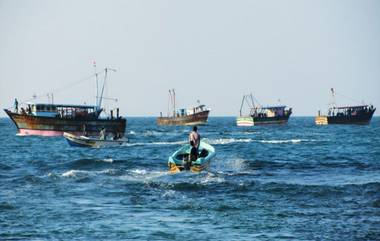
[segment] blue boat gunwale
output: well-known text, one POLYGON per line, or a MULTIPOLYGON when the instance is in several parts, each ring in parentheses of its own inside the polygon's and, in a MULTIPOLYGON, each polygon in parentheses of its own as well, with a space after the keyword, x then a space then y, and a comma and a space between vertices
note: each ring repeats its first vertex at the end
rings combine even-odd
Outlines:
MULTIPOLYGON (((205 142, 201 141, 200 143, 199 150, 200 152, 204 149, 208 151, 208 155, 205 157, 200 157, 195 161, 192 162, 192 165, 202 166, 209 162, 211 158, 212 158, 216 155, 215 150, 215 148, 209 144, 205 142)), ((177 159, 176 157, 180 154, 190 154, 191 148, 190 144, 186 144, 172 154, 168 159, 168 163, 173 163, 176 165, 182 165, 183 163, 183 159, 177 159)))

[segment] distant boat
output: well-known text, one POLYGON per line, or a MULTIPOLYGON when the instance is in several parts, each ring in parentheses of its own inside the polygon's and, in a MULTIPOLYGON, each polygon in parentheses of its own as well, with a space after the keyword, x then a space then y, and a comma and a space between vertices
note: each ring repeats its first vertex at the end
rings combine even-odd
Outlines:
POLYGON ((320 111, 318 112, 318 116, 315 117, 315 122, 317 125, 338 124, 369 124, 376 109, 371 105, 364 105, 342 106, 343 107, 336 106, 335 99, 336 94, 333 88, 331 88, 332 97, 332 101, 331 106, 328 110, 328 115, 321 115, 320 111))
POLYGON ((191 162, 191 166, 190 164, 187 168, 186 164, 190 154, 191 148, 190 143, 183 146, 169 157, 168 163, 169 169, 169 173, 177 173, 181 171, 185 171, 188 170, 192 172, 200 172, 208 168, 211 160, 216 154, 214 147, 202 141, 201 140, 199 148, 199 155, 196 161, 191 162))
POLYGON ((277 124, 286 124, 289 118, 292 113, 292 108, 288 108, 284 105, 263 107, 255 103, 254 98, 252 94, 248 95, 244 95, 242 101, 239 115, 236 120, 237 126, 252 126, 256 125, 277 124), (250 110, 249 114, 245 115, 244 116, 242 112, 244 104, 248 104, 250 110))
MULTIPOLYGON (((101 129, 105 128, 107 133, 117 134, 119 136, 124 136, 126 125, 126 119, 120 116, 118 107, 116 111, 115 117, 112 110, 109 118, 101 118, 100 115, 103 110, 101 107, 103 92, 107 76, 107 71, 112 69, 106 68, 105 71, 103 86, 100 97, 97 96, 97 104, 93 106, 87 105, 73 105, 46 103, 33 103, 27 102, 24 107, 19 108, 18 103, 15 103, 15 110, 5 109, 4 110, 14 123, 18 129, 19 135, 61 136, 64 132, 68 132, 77 135, 85 133, 90 136, 94 136, 98 135, 101 129)), ((95 74, 97 80, 98 73, 95 74)))
POLYGON ((175 93, 174 89, 169 91, 169 95, 170 101, 172 105, 172 111, 167 117, 163 117, 161 111, 161 116, 157 118, 157 124, 160 125, 198 125, 207 123, 208 117, 210 110, 204 105, 198 104, 200 105, 190 108, 184 109, 180 109, 176 110, 176 104, 175 93))
POLYGON ((86 147, 97 148, 106 147, 119 146, 125 143, 127 143, 127 140, 111 140, 94 138, 83 136, 78 136, 68 133, 64 132, 63 136, 66 139, 70 146, 82 147, 86 147))

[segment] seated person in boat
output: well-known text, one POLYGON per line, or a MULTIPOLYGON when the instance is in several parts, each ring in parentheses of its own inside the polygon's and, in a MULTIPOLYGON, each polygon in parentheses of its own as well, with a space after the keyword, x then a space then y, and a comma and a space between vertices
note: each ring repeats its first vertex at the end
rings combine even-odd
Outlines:
POLYGON ((114 132, 113 135, 113 140, 117 140, 121 138, 121 134, 118 132, 114 132))

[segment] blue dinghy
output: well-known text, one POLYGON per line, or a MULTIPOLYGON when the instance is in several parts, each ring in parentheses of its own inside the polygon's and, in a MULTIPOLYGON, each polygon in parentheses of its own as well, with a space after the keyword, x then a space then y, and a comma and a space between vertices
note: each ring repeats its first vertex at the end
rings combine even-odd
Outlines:
POLYGON ((216 155, 214 147, 202 141, 201 140, 199 148, 198 159, 195 161, 189 161, 190 156, 191 146, 187 144, 183 146, 169 157, 168 164, 170 173, 177 173, 184 170, 189 170, 193 172, 199 172, 205 169, 209 166, 211 159, 216 155))

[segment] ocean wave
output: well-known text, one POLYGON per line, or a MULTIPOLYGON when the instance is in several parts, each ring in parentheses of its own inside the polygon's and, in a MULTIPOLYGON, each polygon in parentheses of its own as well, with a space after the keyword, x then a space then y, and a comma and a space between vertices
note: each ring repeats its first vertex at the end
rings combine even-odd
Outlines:
POLYGON ((63 177, 77 177, 88 176, 102 174, 113 174, 117 171, 114 169, 106 169, 104 170, 96 171, 78 170, 70 170, 65 172, 60 175, 63 177))
POLYGON ((115 161, 111 158, 105 158, 107 159, 97 160, 99 162, 113 163, 115 161))
POLYGON ((13 168, 11 166, 1 163, 0 164, 0 170, 10 170, 13 168))
POLYGON ((290 143, 294 144, 304 142, 313 142, 318 140, 310 139, 295 139, 275 140, 258 140, 250 138, 228 138, 212 139, 204 138, 203 140, 208 143, 212 145, 222 145, 234 143, 244 143, 257 142, 271 144, 285 144, 290 143))
POLYGON ((286 139, 284 140, 258 140, 258 142, 270 144, 286 144, 290 143, 294 144, 304 142, 314 142, 319 140, 313 139, 286 139))
MULTIPOLYGON (((146 132, 141 133, 142 136, 147 137, 164 136, 175 136, 182 135, 183 132, 182 132, 178 131, 165 131, 149 130, 144 131, 146 132)), ((188 133, 190 131, 186 130, 184 132, 188 133)))
POLYGON ((11 210, 16 208, 15 206, 8 202, 0 202, 0 210, 11 210))
POLYGON ((217 183, 221 183, 225 182, 225 179, 224 178, 209 172, 208 172, 206 176, 200 180, 200 183, 203 184, 217 183))
POLYGON ((204 138, 203 140, 208 143, 212 145, 222 145, 234 143, 246 143, 254 141, 251 139, 242 139, 228 138, 212 139, 204 138))
POLYGON ((84 169, 82 168, 89 169, 102 167, 106 167, 110 165, 110 164, 114 164, 118 162, 111 158, 105 158, 103 159, 82 159, 70 161, 64 164, 65 167, 68 168, 76 170, 77 169, 84 169))
POLYGON ((166 171, 152 171, 144 169, 134 169, 127 171, 127 173, 121 176, 120 175, 120 179, 124 181, 137 182, 145 183, 148 182, 153 179, 158 178, 162 176, 168 175, 168 172, 166 171))
POLYGON ((146 146, 163 145, 180 145, 185 144, 188 142, 186 141, 176 141, 172 142, 148 142, 132 143, 127 143, 123 145, 125 146, 146 146))
POLYGON ((290 140, 260 140, 259 142, 263 143, 276 144, 291 143, 299 143, 303 140, 299 139, 292 139, 290 140))

